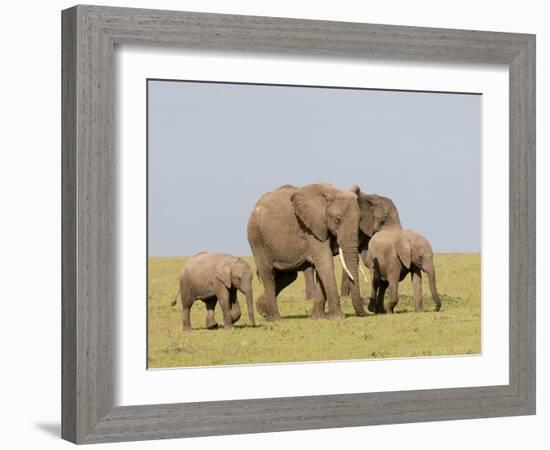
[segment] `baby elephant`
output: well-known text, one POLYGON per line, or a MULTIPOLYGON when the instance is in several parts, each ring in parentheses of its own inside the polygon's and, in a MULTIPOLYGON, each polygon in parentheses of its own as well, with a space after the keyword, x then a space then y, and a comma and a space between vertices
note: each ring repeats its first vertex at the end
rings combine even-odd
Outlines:
POLYGON ((214 312, 217 301, 219 301, 223 314, 224 328, 231 329, 241 316, 241 312, 237 298, 237 289, 246 296, 248 314, 251 324, 255 327, 255 321, 253 308, 252 271, 248 263, 241 259, 232 255, 203 252, 190 258, 180 274, 180 290, 172 302, 172 306, 176 305, 178 296, 181 297, 183 312, 183 330, 191 330, 190 313, 191 307, 196 300, 200 299, 205 302, 207 310, 206 319, 206 329, 214 329, 218 326, 214 318, 214 312))
POLYGON ((421 235, 411 230, 395 229, 388 229, 375 233, 369 243, 366 265, 371 269, 372 277, 372 289, 369 310, 377 313, 388 312, 393 313, 394 309, 398 302, 398 284, 409 272, 411 274, 416 305, 416 311, 422 311, 422 271, 427 272, 429 284, 436 311, 440 311, 441 303, 435 284, 435 272, 433 260, 433 253, 430 243, 421 235), (384 294, 389 285, 391 299, 384 310, 384 294))

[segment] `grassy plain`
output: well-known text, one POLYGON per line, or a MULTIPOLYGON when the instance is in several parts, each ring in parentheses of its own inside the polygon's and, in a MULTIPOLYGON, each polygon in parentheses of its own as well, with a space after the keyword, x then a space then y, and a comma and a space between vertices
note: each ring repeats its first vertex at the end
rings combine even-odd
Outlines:
MULTIPOLYGON (((481 311, 480 254, 436 254, 435 259, 438 290, 442 300, 442 310, 435 313, 427 282, 427 277, 423 276, 423 289, 424 313, 415 313, 410 276, 400 283, 398 304, 393 315, 370 315, 365 318, 354 317, 350 298, 342 297, 342 306, 347 318, 335 321, 310 319, 311 301, 304 299, 305 283, 302 275, 278 297, 279 310, 284 319, 277 322, 267 322, 255 311, 257 327, 251 327, 247 318, 245 298, 239 294, 242 316, 233 331, 205 329, 205 307, 202 301, 195 302, 191 312, 192 332, 183 332, 181 324, 181 301, 173 308, 170 303, 178 289, 178 276, 188 257, 149 258, 148 327, 148 366, 152 368, 288 362, 476 354, 481 353, 481 311)), ((253 286, 255 299, 261 295, 263 288, 256 277, 253 286)), ((368 297, 371 287, 361 280, 362 297, 368 297)), ((222 324, 221 309, 217 305, 216 320, 222 324)), ((244 257, 255 271, 253 257, 244 257)), ((340 267, 337 257, 335 263, 339 281, 340 267)))

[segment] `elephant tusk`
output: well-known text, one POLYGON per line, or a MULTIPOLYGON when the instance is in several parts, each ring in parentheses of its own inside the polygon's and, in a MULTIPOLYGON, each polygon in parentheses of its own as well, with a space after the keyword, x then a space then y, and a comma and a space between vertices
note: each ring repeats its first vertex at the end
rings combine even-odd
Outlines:
POLYGON ((343 254, 343 251, 341 247, 339 247, 339 256, 343 267, 346 272, 351 280, 354 281, 354 277, 352 275, 345 262, 343 254))
POLYGON ((365 272, 362 265, 361 258, 359 261, 359 268, 366 284, 370 283, 365 272))

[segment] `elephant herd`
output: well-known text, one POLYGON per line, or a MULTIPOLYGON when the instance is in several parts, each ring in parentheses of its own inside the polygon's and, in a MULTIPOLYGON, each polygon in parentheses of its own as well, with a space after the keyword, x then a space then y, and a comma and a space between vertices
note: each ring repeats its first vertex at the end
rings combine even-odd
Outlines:
MULTIPOLYGON (((433 253, 429 242, 418 233, 402 228, 398 212, 393 201, 386 197, 363 193, 357 185, 344 191, 329 184, 313 184, 300 187, 285 185, 263 195, 256 204, 248 220, 247 235, 257 269, 257 275, 265 290, 256 301, 256 310, 268 321, 281 319, 276 297, 297 278, 299 272, 304 272, 306 283, 306 298, 313 298, 312 319, 344 317, 340 303, 340 295, 350 295, 356 316, 366 316, 359 285, 359 272, 364 273, 361 262, 370 270, 372 283, 368 310, 374 313, 392 313, 398 301, 398 284, 410 272, 417 311, 422 311, 422 272, 426 273, 436 310, 440 310, 441 302, 436 288, 433 253), (341 292, 338 292, 333 256, 340 257, 342 268, 341 292), (384 305, 385 291, 389 288, 390 301, 384 305)), ((202 252, 189 259, 180 276, 180 289, 172 305, 181 297, 183 312, 183 330, 191 330, 190 309, 195 300, 203 300, 207 306, 206 327, 210 329, 218 326, 214 319, 215 306, 218 301, 223 312, 224 328, 231 328, 240 317, 240 310, 236 295, 237 290, 245 295, 250 323, 255 326, 252 287, 252 271, 246 262, 232 255, 202 252)))

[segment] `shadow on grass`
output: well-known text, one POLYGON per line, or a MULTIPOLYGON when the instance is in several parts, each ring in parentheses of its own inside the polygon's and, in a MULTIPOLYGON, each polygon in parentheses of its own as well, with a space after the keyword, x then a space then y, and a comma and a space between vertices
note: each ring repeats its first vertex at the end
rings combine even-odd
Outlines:
MULTIPOLYGON (((312 320, 310 314, 303 313, 305 314, 298 314, 283 316, 283 320, 286 319, 308 319, 312 320)), ((358 316, 354 313, 345 313, 345 318, 357 318, 358 316)), ((326 317, 318 319, 315 320, 340 320, 338 319, 329 319, 326 317)), ((367 316, 363 317, 358 317, 360 318, 364 318, 372 316, 376 315, 375 314, 367 313, 367 316)))
MULTIPOLYGON (((191 331, 191 332, 196 330, 205 331, 211 332, 226 331, 223 325, 219 324, 216 328, 206 328, 205 326, 201 327, 193 327, 191 331)), ((252 325, 248 324, 234 324, 234 329, 245 329, 249 328, 252 329, 256 329, 264 327, 264 325, 262 324, 257 324, 254 328, 252 325)))
POLYGON ((283 316, 283 319, 281 320, 290 319, 311 319, 311 318, 310 314, 304 313, 302 314, 292 314, 283 316))
POLYGON ((358 316, 354 313, 345 313, 345 317, 348 318, 354 318, 365 319, 369 317, 373 317, 377 315, 377 314, 367 311, 366 316, 358 316))
MULTIPOLYGON (((311 318, 311 314, 303 313, 305 314, 298 314, 283 316, 283 320, 286 319, 307 319, 314 320, 312 319, 311 318)), ((355 317, 355 314, 351 313, 349 314, 345 314, 345 318, 350 317, 355 317)), ((322 321, 325 320, 332 320, 325 317, 321 317, 323 318, 315 319, 316 320, 322 321)))

